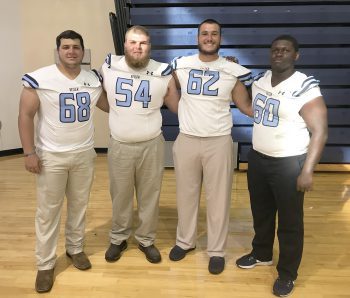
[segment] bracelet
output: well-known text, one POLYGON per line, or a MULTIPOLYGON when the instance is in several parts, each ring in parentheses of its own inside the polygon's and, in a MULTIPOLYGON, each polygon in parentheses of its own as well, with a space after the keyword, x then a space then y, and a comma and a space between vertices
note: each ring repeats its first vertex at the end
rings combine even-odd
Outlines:
POLYGON ((24 157, 26 157, 36 154, 36 153, 35 149, 34 151, 28 153, 24 153, 24 157))

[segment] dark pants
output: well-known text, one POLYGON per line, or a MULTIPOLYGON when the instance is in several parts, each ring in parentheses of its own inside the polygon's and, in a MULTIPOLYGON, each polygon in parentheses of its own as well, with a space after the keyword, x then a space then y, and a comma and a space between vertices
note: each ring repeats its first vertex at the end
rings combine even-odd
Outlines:
POLYGON ((279 258, 277 266, 277 270, 281 279, 290 279, 295 280, 297 277, 297 273, 302 257, 304 232, 303 217, 303 209, 304 193, 297 191, 296 186, 298 177, 301 171, 306 155, 278 158, 265 156, 251 149, 248 158, 248 187, 250 194, 251 208, 253 217, 255 234, 254 238, 252 242, 253 249, 252 253, 259 261, 267 261, 272 260, 274 238, 275 236, 276 214, 278 211, 278 225, 277 234, 279 242, 279 258))

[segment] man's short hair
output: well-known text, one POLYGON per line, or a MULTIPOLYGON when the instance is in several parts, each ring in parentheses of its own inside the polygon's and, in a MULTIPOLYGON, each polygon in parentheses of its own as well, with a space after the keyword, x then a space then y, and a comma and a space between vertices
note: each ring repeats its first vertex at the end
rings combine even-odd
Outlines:
POLYGON ((217 21, 213 19, 207 19, 203 21, 199 24, 198 29, 198 35, 200 34, 200 30, 201 26, 205 23, 213 24, 217 24, 219 26, 220 32, 220 36, 221 34, 221 24, 217 21))
POLYGON ((82 36, 78 33, 72 30, 67 30, 59 34, 56 38, 56 42, 57 50, 58 50, 61 44, 61 39, 79 39, 82 48, 84 51, 84 42, 82 36))
POLYGON ((289 35, 285 34, 287 35, 281 35, 277 37, 272 41, 271 45, 271 47, 273 43, 279 40, 285 40, 291 42, 295 51, 298 52, 299 50, 299 44, 297 40, 293 36, 289 35))
POLYGON ((150 41, 150 34, 147 28, 143 26, 139 25, 135 25, 131 27, 126 31, 125 36, 125 41, 128 33, 134 31, 132 32, 137 32, 142 34, 148 37, 150 41))

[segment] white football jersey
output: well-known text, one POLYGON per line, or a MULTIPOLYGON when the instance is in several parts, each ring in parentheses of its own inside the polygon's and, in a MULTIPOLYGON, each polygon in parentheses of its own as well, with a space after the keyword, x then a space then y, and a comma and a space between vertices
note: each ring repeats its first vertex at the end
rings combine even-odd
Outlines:
POLYGON ((235 85, 237 80, 239 80, 248 87, 251 83, 251 72, 243 66, 227 60, 221 56, 216 61, 208 62, 202 62, 197 54, 192 56, 175 58, 172 63, 181 86, 181 96, 178 113, 180 132, 187 134, 202 137, 209 137, 227 135, 231 133, 232 123, 232 116, 230 106, 232 99, 231 93, 235 85))
POLYGON ((319 82, 311 76, 309 77, 302 73, 297 71, 290 77, 274 87, 271 86, 271 78, 272 72, 269 70, 262 74, 256 77, 253 83, 252 88, 254 115, 253 137, 252 141, 254 150, 273 157, 283 157, 300 155, 306 153, 310 139, 309 132, 305 122, 299 113, 304 104, 322 95, 318 86, 319 82))
POLYGON ((166 95, 172 71, 171 66, 168 64, 158 62, 151 59, 146 68, 138 70, 129 67, 126 62, 124 56, 118 56, 109 54, 106 59, 102 67, 101 72, 103 79, 103 86, 106 91, 110 107, 109 118, 109 124, 112 137, 121 142, 138 142, 151 140, 161 134, 162 118, 160 110, 163 104, 165 94, 166 95))
POLYGON ((93 147, 94 133, 93 118, 94 108, 99 98, 102 91, 102 87, 98 76, 92 71, 81 70, 80 74, 72 80, 63 75, 56 65, 51 65, 26 74, 22 78, 23 86, 35 89, 38 95, 40 102, 38 113, 38 120, 36 128, 36 147, 46 151, 55 152, 77 152, 87 150, 93 147))

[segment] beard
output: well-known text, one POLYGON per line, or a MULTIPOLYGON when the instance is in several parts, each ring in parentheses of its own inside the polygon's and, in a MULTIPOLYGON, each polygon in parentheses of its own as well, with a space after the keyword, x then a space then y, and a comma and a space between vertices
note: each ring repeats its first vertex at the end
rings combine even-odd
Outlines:
POLYGON ((140 58, 136 59, 130 55, 126 50, 125 52, 125 58, 128 65, 129 66, 136 69, 140 69, 144 68, 148 65, 150 58, 148 53, 144 58, 140 58))
POLYGON ((198 48, 200 53, 206 55, 213 55, 218 53, 220 48, 220 47, 218 44, 213 50, 209 51, 203 49, 203 48, 199 43, 198 48))

